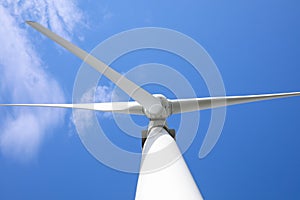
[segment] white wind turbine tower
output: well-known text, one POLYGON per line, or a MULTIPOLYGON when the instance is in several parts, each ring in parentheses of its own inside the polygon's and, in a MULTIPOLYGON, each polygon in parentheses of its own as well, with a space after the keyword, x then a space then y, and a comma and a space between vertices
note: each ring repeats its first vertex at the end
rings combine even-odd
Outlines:
POLYGON ((149 120, 148 130, 144 134, 146 139, 143 145, 143 154, 140 168, 140 172, 149 172, 147 173, 140 173, 138 181, 135 199, 173 199, 203 199, 197 186, 185 162, 175 141, 175 135, 174 130, 167 128, 166 119, 173 114, 202 110, 232 105, 272 99, 296 96, 300 96, 300 92, 282 93, 257 95, 213 97, 184 99, 176 99, 172 100, 168 99, 162 95, 153 95, 131 81, 101 61, 69 42, 37 23, 28 21, 28 24, 77 56, 92 67, 105 76, 136 101, 125 102, 121 102, 74 104, 0 104, 0 106, 22 106, 45 107, 72 108, 107 112, 111 112, 142 115, 145 115, 149 120), (159 168, 156 163, 177 157, 176 161, 155 171, 151 170, 159 168))

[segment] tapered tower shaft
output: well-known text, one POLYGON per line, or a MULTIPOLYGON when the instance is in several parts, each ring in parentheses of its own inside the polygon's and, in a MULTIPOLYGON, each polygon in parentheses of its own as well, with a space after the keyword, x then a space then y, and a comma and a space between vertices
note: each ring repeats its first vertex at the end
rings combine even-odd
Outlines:
POLYGON ((139 178, 138 179, 136 195, 135 200, 164 200, 168 199, 177 200, 187 199, 192 200, 196 200, 203 199, 195 182, 173 137, 162 127, 155 127, 150 130, 147 139, 144 145, 139 178))

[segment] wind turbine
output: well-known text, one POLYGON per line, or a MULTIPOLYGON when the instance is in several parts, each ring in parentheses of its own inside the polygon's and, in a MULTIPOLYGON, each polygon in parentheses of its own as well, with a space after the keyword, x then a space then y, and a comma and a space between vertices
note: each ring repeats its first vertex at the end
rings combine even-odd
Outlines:
POLYGON ((68 104, 0 104, 0 106, 21 106, 44 107, 67 108, 81 109, 108 112, 142 115, 146 116, 149 120, 148 129, 143 132, 143 151, 140 169, 140 174, 138 180, 135 199, 203 199, 201 194, 187 166, 175 141, 175 133, 173 129, 169 129, 167 125, 166 120, 170 115, 175 114, 202 110, 233 105, 273 99, 296 96, 300 96, 300 92, 268 94, 257 95, 239 96, 209 97, 202 98, 176 99, 171 100, 160 94, 156 95, 151 94, 104 63, 83 50, 35 22, 27 21, 28 24, 71 52, 85 62, 109 79, 132 98, 136 101, 124 102, 92 103, 68 104), (176 160, 168 164, 174 157, 176 160))

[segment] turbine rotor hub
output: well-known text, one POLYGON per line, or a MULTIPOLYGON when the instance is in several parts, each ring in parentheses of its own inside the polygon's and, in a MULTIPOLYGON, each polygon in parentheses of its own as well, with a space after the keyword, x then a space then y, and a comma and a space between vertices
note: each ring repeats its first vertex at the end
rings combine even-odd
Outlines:
POLYGON ((155 104, 151 106, 149 110, 144 109, 144 112, 147 117, 152 120, 162 119, 166 119, 171 113, 171 106, 168 100, 164 95, 160 94, 154 94, 153 96, 159 100, 160 102, 160 104, 155 104))

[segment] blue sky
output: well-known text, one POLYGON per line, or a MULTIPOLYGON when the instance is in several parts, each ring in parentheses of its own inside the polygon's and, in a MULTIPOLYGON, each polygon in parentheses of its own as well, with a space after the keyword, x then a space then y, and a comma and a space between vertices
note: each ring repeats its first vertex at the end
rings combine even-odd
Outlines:
MULTIPOLYGON (((0 51, 0 103, 38 103, 71 103, 73 86, 81 61, 23 23, 25 19, 35 20, 46 25, 55 32, 67 38, 89 52, 102 41, 115 34, 129 29, 148 26, 162 27, 177 30, 193 38, 205 48, 216 63, 223 78, 227 95, 236 95, 281 92, 300 91, 299 67, 300 25, 300 3, 292 0, 284 1, 261 1, 255 0, 250 2, 234 1, 187 1, 183 3, 179 1, 133 1, 129 3, 117 1, 64 1, 44 0, 37 3, 22 1, 18 4, 8 0, 0 4, 0 42, 2 47, 0 51)), ((196 137, 184 157, 205 199, 300 199, 300 173, 299 132, 300 106, 299 97, 228 107, 225 125, 219 141, 211 153, 201 161, 197 156, 210 120, 210 111, 201 112, 200 126, 196 137)), ((81 142, 70 119, 72 113, 66 110, 1 108, 0 113, 0 199, 133 199, 138 175, 116 171, 100 163, 90 155, 81 142)), ((124 74, 138 64, 157 62, 174 67, 189 79, 199 97, 208 95, 207 89, 200 77, 195 76, 186 63, 178 58, 162 52, 152 51, 142 51, 126 55, 113 63, 112 67, 124 74)), ((124 136, 109 118, 100 116, 107 128, 120 137, 112 136, 112 140, 126 149, 139 152, 140 148, 140 140, 124 136)), ((145 86, 152 93, 165 92, 168 97, 173 96, 167 89, 145 86)), ((178 117, 172 117, 169 122, 170 127, 176 127, 179 122, 178 117)), ((139 123, 145 126, 145 119, 134 118, 139 123)), ((105 78, 100 84, 112 87, 105 78)))

